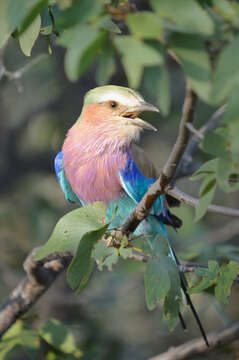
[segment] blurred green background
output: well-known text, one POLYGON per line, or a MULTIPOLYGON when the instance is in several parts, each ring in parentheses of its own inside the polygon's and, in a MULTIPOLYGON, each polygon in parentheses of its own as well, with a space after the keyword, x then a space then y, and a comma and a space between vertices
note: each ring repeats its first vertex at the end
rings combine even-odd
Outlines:
MULTIPOLYGON (((77 82, 72 83, 66 78, 63 65, 64 51, 51 42, 52 55, 48 55, 48 44, 43 36, 39 36, 32 53, 32 58, 45 54, 16 81, 5 78, 0 81, 0 197, 0 288, 2 303, 24 275, 22 264, 27 255, 34 247, 42 245, 49 237, 58 219, 75 207, 66 202, 58 184, 53 169, 54 157, 60 149, 66 133, 80 113, 84 94, 90 89, 96 87, 96 61, 77 82)), ((191 314, 185 309, 185 316, 189 331, 183 332, 179 326, 171 333, 163 323, 160 308, 150 313, 146 308, 144 296, 143 265, 128 260, 117 264, 112 272, 95 270, 93 277, 81 295, 76 297, 65 281, 65 273, 57 280, 30 312, 34 315, 33 326, 37 327, 43 320, 54 317, 64 322, 73 332, 81 349, 85 354, 85 359, 124 360, 132 359, 143 360, 167 350, 171 346, 177 345, 200 335, 191 314)), ((178 233, 169 230, 170 236, 181 259, 205 263, 210 259, 228 259, 239 260, 238 250, 235 246, 238 237, 225 236, 225 242, 217 244, 214 236, 218 230, 229 227, 232 219, 214 214, 208 214, 198 223, 194 223, 194 209, 184 204, 180 209, 173 211, 185 221, 178 233)), ((184 98, 185 84, 183 72, 174 60, 167 58, 167 64, 170 76, 171 107, 168 116, 151 115, 147 118, 159 129, 157 133, 143 133, 140 144, 159 168, 164 164, 176 138, 184 98)), ((239 315, 238 300, 238 289, 235 285, 229 306, 224 306, 208 293, 193 296, 193 300, 207 332, 217 329, 237 319, 239 315)), ((4 53, 4 63, 8 70, 15 71, 30 61, 20 51, 17 41, 11 38, 4 53)), ((209 120, 215 108, 199 101, 197 105, 195 127, 199 127, 209 120)), ((215 203, 237 208, 239 199, 238 193, 225 194, 217 190, 215 203)), ((188 193, 198 197, 199 182, 188 179, 177 180, 177 186, 188 193)), ((238 349, 235 343, 222 352, 218 352, 202 357, 210 359, 237 358, 238 349)), ((158 103, 160 94, 153 94, 147 79, 143 79, 139 90, 148 102, 158 103)), ((117 57, 117 71, 110 80, 110 84, 127 85, 127 80, 117 57)), ((204 161, 210 158, 199 150, 195 161, 204 161)), ((150 69, 152 78, 158 70, 158 66, 150 69)), ((13 359, 25 359, 24 354, 18 354, 13 359)))

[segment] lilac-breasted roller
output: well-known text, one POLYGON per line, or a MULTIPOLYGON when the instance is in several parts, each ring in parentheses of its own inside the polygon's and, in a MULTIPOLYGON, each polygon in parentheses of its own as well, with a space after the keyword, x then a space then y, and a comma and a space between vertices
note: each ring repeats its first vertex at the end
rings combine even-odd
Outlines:
MULTIPOLYGON (((142 112, 147 111, 159 112, 156 107, 144 101, 141 95, 131 89, 124 87, 109 85, 90 90, 85 96, 81 114, 76 122, 68 132, 61 151, 55 158, 55 170, 59 182, 67 200, 85 205, 97 201, 102 201, 106 206, 106 221, 111 220, 116 204, 117 212, 111 225, 114 228, 119 227, 141 199, 149 187, 159 175, 156 169, 143 150, 135 144, 139 138, 140 132, 144 129, 156 131, 155 127, 144 121, 137 116, 142 112)), ((147 219, 141 222, 134 234, 155 236, 162 233, 167 239, 165 224, 176 228, 181 226, 181 221, 169 211, 168 206, 179 206, 178 200, 166 195, 166 197, 161 196, 156 202, 147 219)), ((207 342, 206 336, 187 292, 185 279, 181 274, 181 283, 188 302, 195 316, 205 340, 207 342)), ((170 253, 176 263, 179 263, 170 244, 169 243, 170 253)), ((184 327, 184 322, 179 312, 180 321, 184 327)))

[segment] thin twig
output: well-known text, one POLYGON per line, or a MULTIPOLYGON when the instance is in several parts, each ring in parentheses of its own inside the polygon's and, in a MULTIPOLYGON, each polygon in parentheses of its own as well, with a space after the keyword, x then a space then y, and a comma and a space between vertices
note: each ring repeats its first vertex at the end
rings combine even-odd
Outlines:
POLYGON ((175 347, 170 348, 169 350, 164 353, 154 357, 153 357, 148 360, 183 360, 191 358, 196 355, 204 354, 209 352, 216 348, 217 348, 232 342, 237 339, 238 339, 239 335, 239 321, 234 323, 229 326, 215 332, 213 332, 208 335, 208 339, 211 346, 208 348, 202 338, 200 338, 187 342, 182 345, 175 347))
MULTIPOLYGON (((193 207, 196 207, 199 201, 199 199, 187 194, 181 190, 175 187, 167 189, 167 193, 171 195, 182 202, 187 204, 193 207)), ((207 211, 210 212, 227 216, 239 217, 239 209, 235 209, 223 206, 210 204, 208 207, 207 211)))
MULTIPOLYGON (((180 272, 185 273, 190 273, 195 272, 195 270, 199 268, 202 269, 207 269, 208 267, 209 266, 205 264, 193 263, 195 262, 180 261, 180 265, 178 265, 178 268, 180 272)), ((132 259, 146 263, 149 259, 150 258, 146 255, 137 251, 133 250, 129 258, 132 259)), ((239 283, 239 274, 235 279, 234 281, 237 283, 239 283)))
POLYGON ((190 122, 189 124, 188 122, 187 127, 191 133, 195 135, 201 140, 203 140, 204 136, 201 131, 196 129, 190 122))
MULTIPOLYGON (((199 163, 195 161, 194 156, 198 149, 199 144, 201 141, 201 137, 209 130, 213 130, 218 126, 219 122, 225 111, 227 104, 224 104, 213 114, 209 121, 198 130, 194 129, 197 131, 197 135, 193 136, 188 143, 188 144, 178 166, 176 172, 174 176, 173 181, 174 182, 180 178, 193 174, 200 167, 199 163)), ((186 126, 191 127, 191 124, 186 126)))
POLYGON ((41 61, 49 56, 48 54, 41 54, 33 59, 33 60, 27 63, 22 67, 21 68, 14 71, 10 71, 6 69, 3 59, 4 53, 3 55, 3 51, 1 48, 2 52, 0 54, 0 80, 4 78, 5 76, 8 80, 16 82, 15 83, 18 91, 22 92, 23 89, 21 84, 19 83, 19 79, 30 69, 35 65, 41 61))

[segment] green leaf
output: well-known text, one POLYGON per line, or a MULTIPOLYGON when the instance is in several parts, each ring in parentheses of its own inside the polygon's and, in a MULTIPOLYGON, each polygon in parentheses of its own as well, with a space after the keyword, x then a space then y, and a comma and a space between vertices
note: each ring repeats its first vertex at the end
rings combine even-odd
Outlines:
POLYGON ((150 259, 146 265, 144 278, 145 284, 145 291, 146 303, 149 310, 155 309, 159 302, 164 299, 168 292, 170 288, 171 283, 170 282, 170 278, 168 272, 168 256, 161 256, 160 259, 150 259))
POLYGON ((96 0, 91 0, 89 3, 89 0, 81 0, 77 2, 72 3, 74 4, 73 5, 66 9, 62 11, 60 15, 57 19, 56 24, 57 29, 61 30, 65 29, 70 28, 78 24, 86 23, 95 19, 100 15, 103 9, 103 5, 102 1, 96 0))
POLYGON ((239 121, 231 123, 230 123, 228 127, 229 129, 230 134, 229 135, 230 146, 230 150, 237 160, 238 160, 239 150, 239 143, 238 139, 239 133, 239 121))
POLYGON ((65 70, 69 79, 72 81, 76 81, 80 75, 84 72, 94 59, 99 51, 105 39, 105 32, 100 32, 96 26, 84 25, 78 25, 65 31, 61 37, 58 41, 58 44, 68 47, 67 53, 65 57, 65 70))
POLYGON ((172 258, 168 257, 167 256, 168 262, 168 274, 169 272, 170 280, 171 284, 170 289, 166 296, 164 303, 163 310, 164 319, 168 326, 170 330, 174 329, 177 323, 178 319, 178 314, 180 309, 180 305, 182 300, 182 291, 180 283, 180 279, 178 269, 172 258))
POLYGON ((151 0, 151 4, 154 10, 163 18, 167 19, 169 22, 177 25, 177 31, 185 32, 190 33, 197 33, 205 35, 212 35, 214 30, 214 25, 212 20, 205 10, 201 8, 195 0, 182 0, 178 1, 172 0, 151 0))
POLYGON ((92 253, 92 257, 96 260, 98 269, 101 271, 103 270, 103 266, 109 267, 108 268, 108 270, 112 271, 112 265, 117 263, 119 258, 117 249, 111 247, 107 247, 104 242, 98 242, 100 243, 96 244, 94 249, 92 253))
POLYGON ((105 216, 105 209, 104 204, 100 202, 96 202, 75 210, 67 214, 60 219, 57 224, 52 234, 48 240, 41 249, 39 249, 35 256, 35 260, 39 260, 52 253, 58 251, 60 252, 69 251, 77 247, 82 237, 88 232, 101 229, 102 227, 102 220, 105 216))
POLYGON ((22 52, 27 56, 30 56, 31 54, 32 49, 39 34, 41 25, 41 18, 39 14, 27 29, 21 36, 20 34, 19 41, 22 52))
POLYGON ((170 95, 170 86, 168 69, 166 64, 164 64, 158 67, 152 67, 148 68, 145 70, 144 81, 145 85, 152 96, 155 100, 156 104, 159 106, 160 110, 164 116, 168 115, 170 107, 171 100, 170 95))
POLYGON ((159 17, 152 12, 146 11, 142 11, 140 12, 131 14, 128 16, 126 21, 130 30, 136 37, 144 39, 159 39, 159 38, 162 34, 163 28, 162 24, 160 21, 159 17))
POLYGON ((192 286, 192 287, 187 290, 191 294, 201 292, 206 289, 210 287, 216 283, 216 281, 220 268, 217 262, 212 260, 211 259, 208 263, 208 269, 196 269, 195 274, 198 278, 197 283, 192 286))
POLYGON ((219 55, 219 57, 214 74, 212 86, 212 93, 211 97, 213 102, 216 103, 224 100, 231 94, 234 89, 234 86, 238 88, 239 82, 239 69, 237 60, 239 55, 239 36, 236 36, 225 48, 219 55))
POLYGON ((152 254, 158 256, 156 257, 160 257, 162 255, 166 255, 167 258, 171 251, 169 245, 169 244, 166 238, 162 236, 158 235, 154 237, 153 242, 149 237, 148 241, 152 250, 152 254))
POLYGON ((144 66, 152 66, 163 62, 163 58, 159 51, 158 51, 153 47, 144 43, 144 42, 131 36, 117 36, 114 41, 118 50, 122 56, 121 60, 128 80, 129 86, 133 88, 139 88, 143 73, 144 66))
POLYGON ((48 7, 45 7, 41 13, 41 26, 40 33, 43 35, 48 35, 52 34, 53 29, 53 25, 51 16, 50 16, 48 7))
POLYGON ((227 125, 231 123, 238 122, 239 120, 239 107, 238 96, 239 86, 236 86, 229 99, 228 104, 225 110, 224 116, 223 117, 222 122, 227 125))
POLYGON ((125 259, 129 258, 130 257, 132 253, 132 249, 128 248, 125 248, 123 247, 119 249, 119 253, 122 258, 125 259))
POLYGON ((25 352, 32 358, 36 358, 40 345, 40 340, 38 334, 35 330, 27 328, 23 326, 23 322, 18 320, 7 332, 2 338, 0 345, 0 358, 1 360, 10 358, 12 353, 16 353, 19 348, 24 348, 25 352))
POLYGON ((218 159, 216 173, 219 184, 224 185, 228 185, 228 182, 230 174, 233 172, 234 168, 234 163, 232 158, 230 154, 228 153, 222 157, 218 159))
POLYGON ((116 68, 114 56, 114 52, 112 46, 108 43, 103 47, 98 61, 98 65, 96 74, 96 78, 97 84, 102 85, 103 85, 107 84, 112 76, 115 72, 116 68))
POLYGON ((94 265, 94 261, 91 256, 94 246, 97 242, 97 241, 101 239, 107 229, 108 225, 104 225, 102 228, 86 233, 82 238, 79 244, 76 254, 75 254, 71 263, 68 268, 67 273, 67 280, 72 289, 74 289, 79 286, 78 293, 84 288, 93 270, 94 265))
POLYGON ((24 31, 31 23, 40 12, 46 3, 46 0, 23 0, 19 1, 13 0, 5 0, 0 2, 0 47, 2 47, 5 42, 14 30, 21 25, 21 30, 24 31))
POLYGON ((121 33, 121 31, 119 27, 113 22, 109 16, 104 16, 103 18, 99 19, 99 28, 106 30, 112 33, 119 34, 121 33))
POLYGON ((33 359, 36 358, 38 350, 39 350, 40 346, 40 341, 38 333, 33 329, 31 329, 23 328, 19 334, 18 337, 19 346, 20 344, 24 349, 33 359))
POLYGON ((215 12, 221 16, 227 21, 234 23, 234 21, 238 19, 238 15, 237 12, 233 6, 229 1, 225 0, 213 0, 213 8, 214 12, 215 12))
POLYGON ((141 81, 143 73, 144 67, 142 64, 135 62, 132 58, 127 56, 123 56, 121 59, 127 78, 129 86, 136 89, 139 88, 141 81))
POLYGON ((200 148, 207 153, 216 156, 224 156, 227 154, 226 149, 226 139, 220 135, 211 130, 207 131, 204 137, 204 138, 200 144, 200 148))
POLYGON ((209 161, 208 161, 205 163, 192 175, 191 179, 193 180, 197 180, 202 177, 203 177, 208 174, 215 174, 216 172, 217 167, 218 159, 213 159, 209 161))
POLYGON ((216 287, 215 288, 215 294, 217 298, 225 304, 229 303, 228 302, 228 298, 230 295, 231 291, 231 287, 233 283, 239 272, 239 265, 238 263, 234 261, 230 261, 226 266, 221 267, 221 270, 218 278, 216 287))
POLYGON ((178 57, 181 63, 186 76, 195 92, 206 102, 208 102, 211 88, 210 76, 211 70, 209 57, 205 49, 204 42, 202 38, 196 35, 190 35, 174 34, 170 39, 169 46, 174 52, 178 57))
POLYGON ((65 325, 64 325, 59 321, 55 319, 49 319, 43 324, 39 330, 39 334, 47 343, 51 345, 56 349, 66 354, 73 354, 77 351, 78 352, 80 351, 77 349, 74 337, 72 334, 65 325))
POLYGON ((159 99, 157 103, 159 104, 159 107, 162 112, 162 113, 164 116, 168 115, 170 108, 171 101, 170 92, 170 84, 169 73, 166 65, 160 67, 159 78, 159 90, 158 95, 159 93, 159 99))
POLYGON ((142 41, 131 36, 116 36, 114 40, 116 46, 120 54, 125 57, 132 60, 132 62, 140 64, 144 66, 152 66, 163 63, 162 55, 156 50, 152 47, 146 44, 142 41))
POLYGON ((107 267, 109 271, 113 271, 112 270, 113 265, 117 263, 119 259, 118 253, 117 249, 113 248, 108 248, 111 249, 111 253, 110 251, 108 255, 105 259, 102 265, 107 267))
POLYGON ((126 235, 124 235, 122 240, 121 241, 121 245, 119 249, 119 254, 123 259, 127 259, 132 253, 132 249, 128 247, 128 239, 126 235))
POLYGON ((200 197, 206 196, 205 195, 209 192, 210 192, 213 187, 215 186, 216 180, 214 177, 215 176, 208 175, 204 180, 204 181, 201 186, 200 189, 200 197))
POLYGON ((215 192, 216 186, 216 181, 215 176, 214 174, 210 174, 205 177, 205 178, 200 188, 200 196, 199 201, 195 209, 195 221, 197 221, 203 217, 206 212, 208 207, 212 201, 215 192))

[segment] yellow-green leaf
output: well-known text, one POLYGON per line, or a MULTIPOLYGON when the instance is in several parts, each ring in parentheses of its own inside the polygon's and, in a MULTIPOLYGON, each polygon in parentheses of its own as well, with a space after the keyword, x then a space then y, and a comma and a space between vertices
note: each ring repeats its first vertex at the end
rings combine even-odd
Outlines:
POLYGON ((22 51, 26 56, 30 56, 31 54, 32 49, 39 34, 41 25, 41 19, 40 15, 38 15, 28 28, 20 35, 19 40, 20 46, 22 51))
POLYGON ((52 234, 48 240, 39 251, 35 254, 35 259, 39 260, 52 253, 58 251, 60 252, 69 251, 77 247, 82 237, 87 233, 91 231, 101 229, 103 225, 102 220, 105 216, 105 209, 104 204, 100 202, 97 202, 72 211, 61 218, 56 225, 54 230, 52 234))

